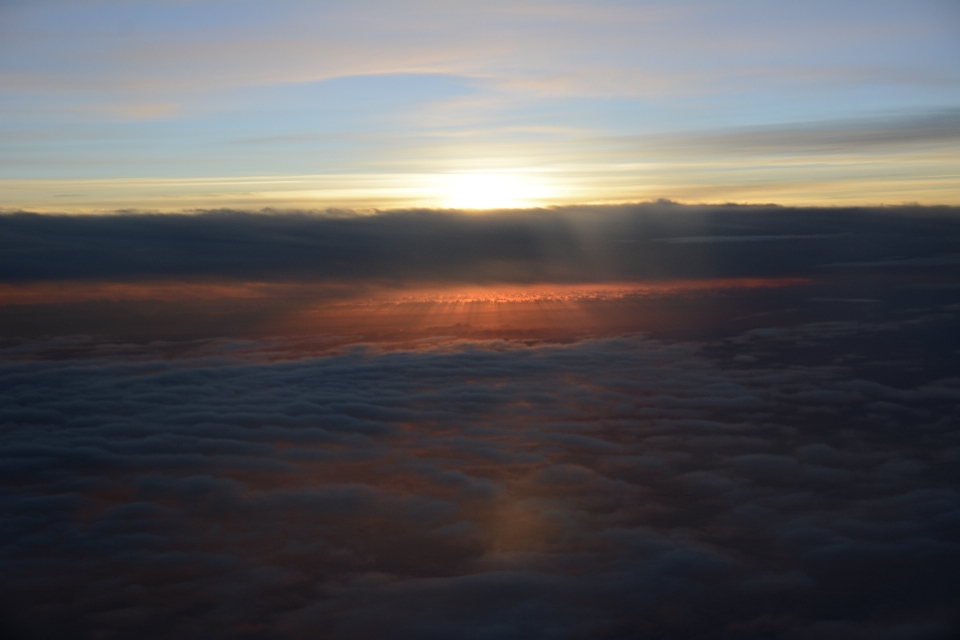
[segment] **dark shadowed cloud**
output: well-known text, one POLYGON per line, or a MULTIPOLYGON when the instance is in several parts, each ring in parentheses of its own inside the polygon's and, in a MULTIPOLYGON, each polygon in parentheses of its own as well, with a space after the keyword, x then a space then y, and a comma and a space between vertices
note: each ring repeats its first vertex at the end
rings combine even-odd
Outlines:
POLYGON ((2 217, 0 334, 0 613, 7 635, 17 638, 456 638, 873 639, 948 640, 960 624, 960 366, 958 220, 954 209, 833 210, 659 205, 495 213, 485 216, 419 211, 364 217, 222 212, 190 216, 2 217))
POLYGON ((818 209, 767 207, 686 207, 668 204, 492 212, 484 215, 431 211, 396 212, 371 216, 222 212, 182 215, 119 214, 102 216, 66 216, 14 214, 0 216, 0 280, 7 282, 67 279, 139 279, 162 278, 298 279, 471 282, 571 282, 688 277, 764 276, 803 273, 827 263, 915 259, 954 253, 959 239, 954 208, 818 209))
POLYGON ((294 343, 286 360, 265 361, 249 343, 244 358, 231 345, 214 346, 202 357, 161 360, 145 355, 39 360, 10 359, 3 366, 3 597, 11 624, 44 637, 314 638, 434 638, 714 637, 719 638, 945 638, 956 620, 960 561, 957 424, 960 396, 955 355, 939 355, 928 339, 956 328, 955 312, 907 315, 881 325, 859 321, 753 330, 712 344, 671 344, 630 337, 528 347, 508 342, 465 342, 391 352, 362 346, 334 356, 300 358, 294 343))
POLYGON ((560 338, 665 331, 695 339, 719 330, 749 329, 756 314, 781 314, 775 322, 819 321, 825 312, 809 310, 811 299, 885 299, 895 306, 907 303, 909 287, 943 287, 960 281, 955 257, 960 235, 955 208, 816 209, 728 206, 692 207, 660 202, 636 205, 493 212, 481 215, 452 211, 401 211, 376 215, 213 212, 185 215, 58 216, 18 214, 0 216, 0 318, 5 338, 82 334, 145 339, 334 335, 380 341, 404 336, 451 335, 473 338, 560 338))

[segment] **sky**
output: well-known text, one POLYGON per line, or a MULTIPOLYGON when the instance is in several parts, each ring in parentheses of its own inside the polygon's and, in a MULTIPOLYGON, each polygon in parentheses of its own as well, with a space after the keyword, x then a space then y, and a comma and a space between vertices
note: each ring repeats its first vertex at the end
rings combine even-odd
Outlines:
POLYGON ((957 640, 960 628, 960 8, 956 2, 191 2, 0 2, 0 640, 450 640, 957 640))
POLYGON ((634 202, 665 198, 687 203, 776 203, 788 205, 960 204, 960 8, 951 0, 930 1, 518 2, 451 3, 426 1, 300 2, 121 1, 29 2, 0 2, 0 207, 45 212, 174 211, 229 207, 295 209, 491 208, 634 202))

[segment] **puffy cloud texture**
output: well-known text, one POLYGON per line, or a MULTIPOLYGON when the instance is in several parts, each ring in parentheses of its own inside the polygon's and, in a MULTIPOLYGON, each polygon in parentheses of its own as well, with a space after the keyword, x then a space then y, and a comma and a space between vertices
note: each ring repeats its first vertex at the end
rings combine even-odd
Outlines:
POLYGON ((17 215, 0 217, 0 611, 4 633, 13 638, 409 639, 948 639, 960 624, 960 347, 956 213, 953 209, 828 210, 722 207, 693 209, 662 203, 634 207, 499 213, 484 217, 418 211, 371 217, 215 213, 189 217, 124 215, 82 218, 17 215))
POLYGON ((712 343, 666 343, 631 337, 526 346, 503 341, 438 343, 394 351, 361 346, 319 357, 257 351, 257 344, 209 346, 203 355, 173 359, 144 355, 37 360, 18 350, 3 366, 3 594, 10 626, 30 637, 257 638, 629 638, 946 638, 956 620, 960 566, 960 494, 957 489, 960 380, 931 371, 885 384, 880 347, 956 325, 950 311, 886 324, 834 323, 755 331, 712 343))

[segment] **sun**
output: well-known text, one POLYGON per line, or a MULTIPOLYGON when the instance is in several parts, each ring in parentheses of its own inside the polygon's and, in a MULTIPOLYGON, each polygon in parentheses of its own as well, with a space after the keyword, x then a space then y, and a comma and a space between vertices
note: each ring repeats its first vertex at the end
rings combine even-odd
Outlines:
POLYGON ((548 185, 524 173, 514 172, 471 171, 446 174, 442 177, 439 195, 443 205, 448 208, 467 209, 485 209, 520 208, 540 205, 550 198, 550 190, 548 185))

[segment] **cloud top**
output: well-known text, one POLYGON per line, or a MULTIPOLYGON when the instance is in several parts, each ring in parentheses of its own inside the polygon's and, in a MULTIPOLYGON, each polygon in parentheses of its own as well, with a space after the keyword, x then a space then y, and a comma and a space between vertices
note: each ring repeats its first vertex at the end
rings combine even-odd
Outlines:
POLYGON ((901 259, 925 261, 953 253, 957 239, 956 210, 945 208, 832 209, 759 207, 682 207, 665 203, 608 207, 576 207, 541 210, 492 212, 484 215, 421 210, 366 216, 341 216, 220 211, 190 215, 119 214, 100 216, 59 216, 16 214, 0 215, 0 279, 7 282, 85 279, 159 279, 222 278, 226 279, 491 283, 566 283, 679 278, 775 276, 814 274, 816 265, 901 259), (806 245, 802 251, 794 246, 798 240, 806 245))
MULTIPOLYGON (((942 637, 956 621, 958 563, 955 425, 958 381, 932 373, 883 384, 871 372, 887 358, 912 352, 890 346, 948 330, 956 320, 910 317, 882 329, 862 323, 812 325, 746 334, 712 347, 624 338, 530 347, 502 341, 389 352, 366 348, 331 356, 268 361, 226 350, 186 359, 76 357, 66 360, 6 361, 0 370, 5 396, 2 413, 3 601, 8 619, 24 630, 67 638, 95 635, 202 638, 309 638, 320 629, 330 638, 554 638, 712 635, 719 638, 942 637), (829 361, 854 343, 866 359, 841 368, 829 361), (791 353, 827 354, 802 364, 791 353)), ((932 365, 938 358, 913 346, 913 357, 932 365)))

